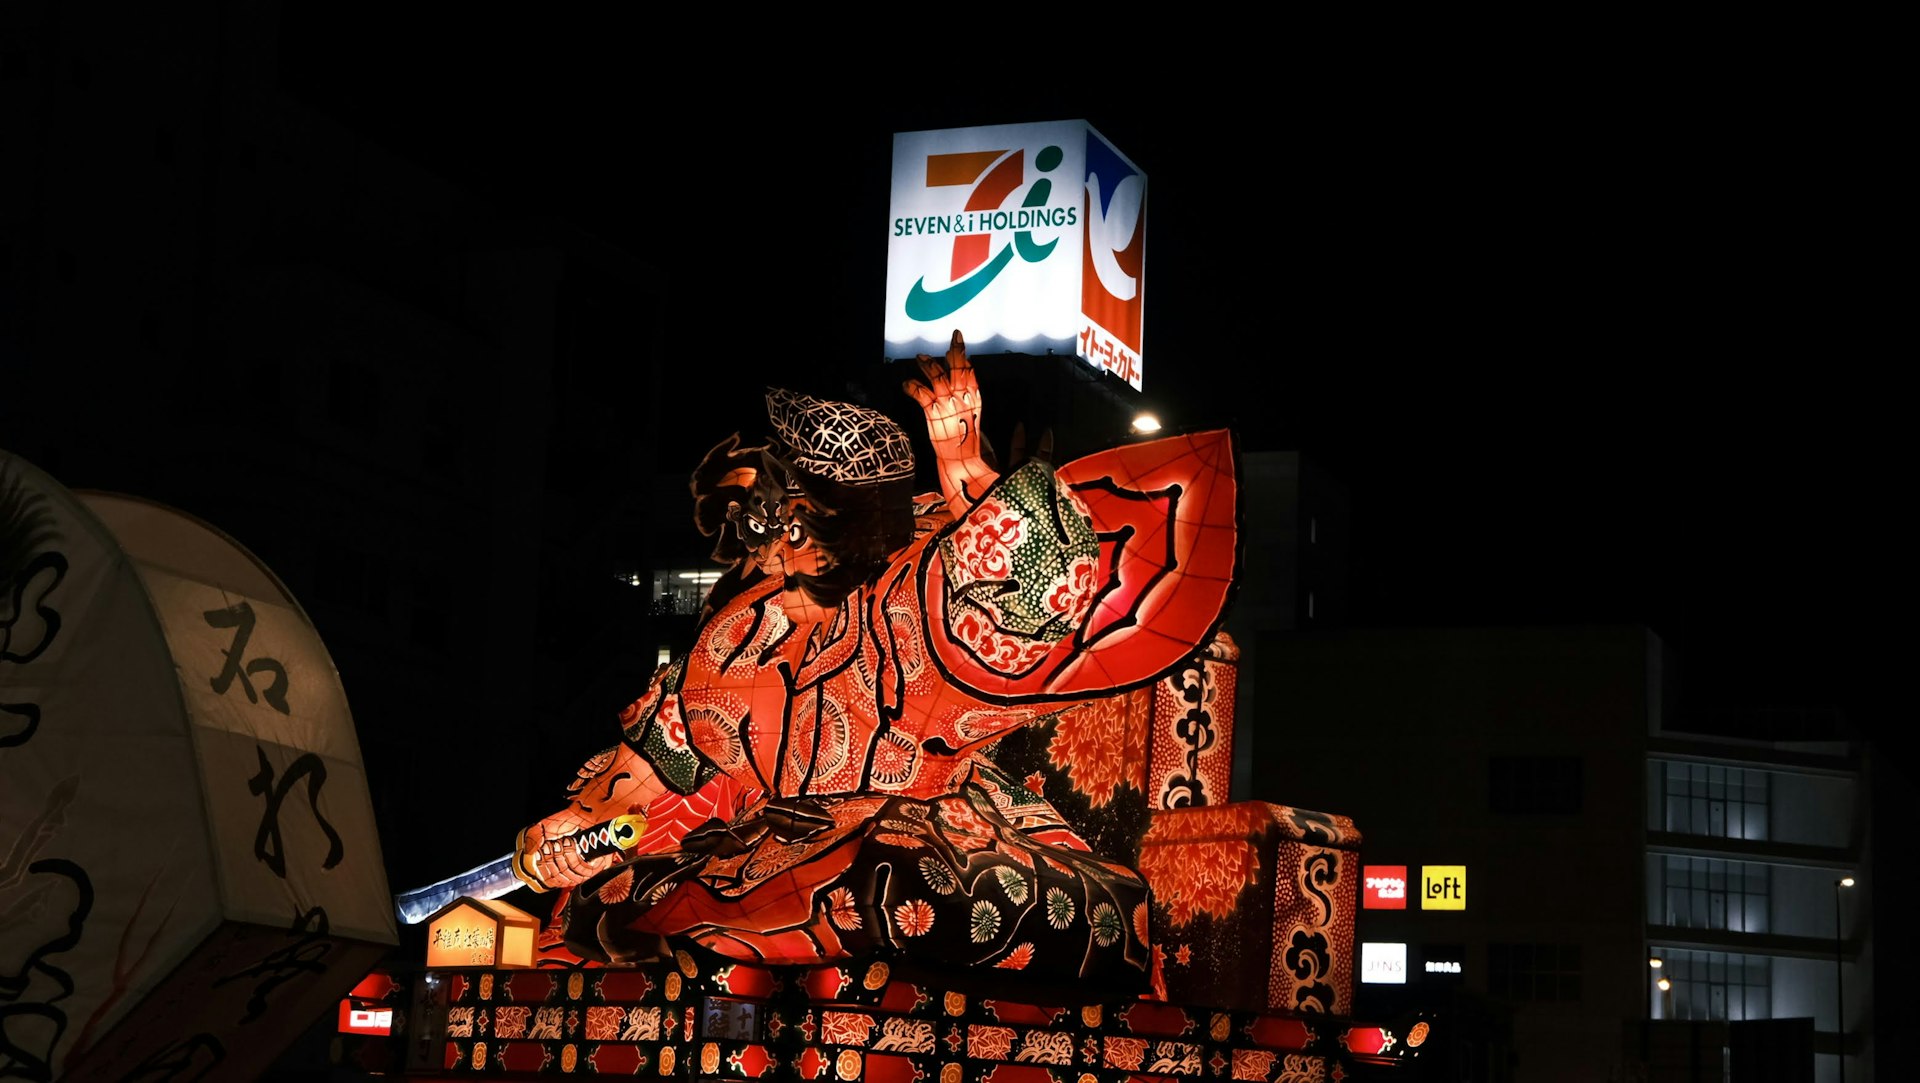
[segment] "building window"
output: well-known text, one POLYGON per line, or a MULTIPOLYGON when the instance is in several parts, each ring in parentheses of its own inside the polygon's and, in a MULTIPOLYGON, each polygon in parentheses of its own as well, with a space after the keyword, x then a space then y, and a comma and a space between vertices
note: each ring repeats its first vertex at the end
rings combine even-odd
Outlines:
POLYGON ((1583 761, 1578 757, 1495 757, 1489 760, 1489 810, 1496 814, 1578 814, 1583 803, 1583 761))
POLYGON ((1657 879, 1655 886, 1664 911, 1649 916, 1653 921, 1675 927, 1761 933, 1769 931, 1770 869, 1764 864, 1716 859, 1667 856, 1654 858, 1652 873, 1657 879))
POLYGON ((1735 1021, 1770 1019, 1771 960, 1764 956, 1658 948, 1653 952, 1663 960, 1662 974, 1672 983, 1670 991, 1653 990, 1653 1013, 1656 1019, 1735 1021))
POLYGON ((1488 949, 1488 990, 1490 994, 1516 1001, 1574 1003, 1582 998, 1582 953, 1579 945, 1489 943, 1488 949))
POLYGON ((717 569, 670 569, 656 572, 652 577, 653 611, 656 615, 698 615, 712 586, 723 573, 717 569))
POLYGON ((1705 764, 1664 762, 1663 809, 1663 830, 1683 834, 1753 840, 1769 839, 1768 816, 1769 784, 1767 771, 1705 764))

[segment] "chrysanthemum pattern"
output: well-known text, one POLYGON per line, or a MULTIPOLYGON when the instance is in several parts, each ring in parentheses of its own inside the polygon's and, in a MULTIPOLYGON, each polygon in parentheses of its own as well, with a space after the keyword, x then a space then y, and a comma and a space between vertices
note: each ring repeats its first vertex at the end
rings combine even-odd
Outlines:
POLYGON ((935 918, 935 913, 931 905, 922 899, 911 899, 895 908, 894 917, 896 926, 902 935, 910 937, 922 936, 931 931, 935 918))
POLYGON ((1069 894, 1060 888, 1048 888, 1046 899, 1047 918, 1050 925, 1057 930, 1064 930, 1072 923, 1077 911, 1075 902, 1069 894))
POLYGON ((921 858, 918 864, 923 878, 931 889, 941 895, 951 894, 958 888, 958 882, 954 875, 938 858, 929 856, 921 858))
POLYGON ((632 889, 633 877, 631 870, 624 870, 602 884, 598 889, 598 896, 603 903, 612 904, 626 901, 632 889))
POLYGON ((973 905, 970 916, 970 936, 975 943, 987 943, 999 934, 1002 922, 1001 912, 991 901, 979 900, 973 905))
POLYGON ((863 921, 853 892, 845 887, 837 887, 828 896, 828 911, 830 919, 835 926, 842 930, 851 931, 861 928, 863 921))
POLYGON ((995 869, 994 874, 999 885, 1011 902, 1017 905, 1025 904, 1029 896, 1029 887, 1025 877, 1021 875, 1019 871, 1009 867, 1000 867, 995 869))
POLYGON ((1110 946, 1120 939, 1124 931, 1123 923, 1117 910, 1110 903, 1102 902, 1093 906, 1089 918, 1096 942, 1103 947, 1110 946))

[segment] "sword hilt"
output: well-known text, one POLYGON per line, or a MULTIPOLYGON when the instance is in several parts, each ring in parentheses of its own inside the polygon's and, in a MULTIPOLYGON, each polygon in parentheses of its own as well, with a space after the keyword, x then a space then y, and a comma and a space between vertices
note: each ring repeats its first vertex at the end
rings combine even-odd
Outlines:
POLYGON ((575 841, 576 851, 580 858, 588 860, 614 853, 630 851, 639 841, 648 823, 646 815, 634 813, 619 816, 585 829, 571 836, 575 841))

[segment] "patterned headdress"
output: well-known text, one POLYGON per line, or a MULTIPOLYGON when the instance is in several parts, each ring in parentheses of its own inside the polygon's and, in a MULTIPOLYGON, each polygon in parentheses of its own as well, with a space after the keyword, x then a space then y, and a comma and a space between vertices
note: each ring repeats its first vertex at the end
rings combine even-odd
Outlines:
POLYGON ((770 389, 766 396, 767 410, 775 441, 795 465, 813 475, 847 486, 864 486, 911 477, 916 466, 907 434, 896 422, 876 410, 844 402, 827 401, 782 389, 770 389))

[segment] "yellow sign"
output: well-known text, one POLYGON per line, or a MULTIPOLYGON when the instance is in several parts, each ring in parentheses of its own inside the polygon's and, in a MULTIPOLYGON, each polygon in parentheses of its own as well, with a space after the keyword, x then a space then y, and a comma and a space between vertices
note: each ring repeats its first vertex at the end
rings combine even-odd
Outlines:
POLYGON ((1466 910, 1466 866, 1441 866, 1427 865, 1422 867, 1422 883, 1421 908, 1428 910, 1466 910))
POLYGON ((428 967, 471 966, 492 966, 496 957, 498 921, 493 915, 476 907, 461 909, 443 916, 429 928, 427 963, 428 967))
POLYGON ((429 917, 426 964, 430 968, 461 967, 490 967, 507 968, 532 966, 533 946, 539 923, 533 916, 509 904, 496 900, 484 900, 462 897, 429 917))

